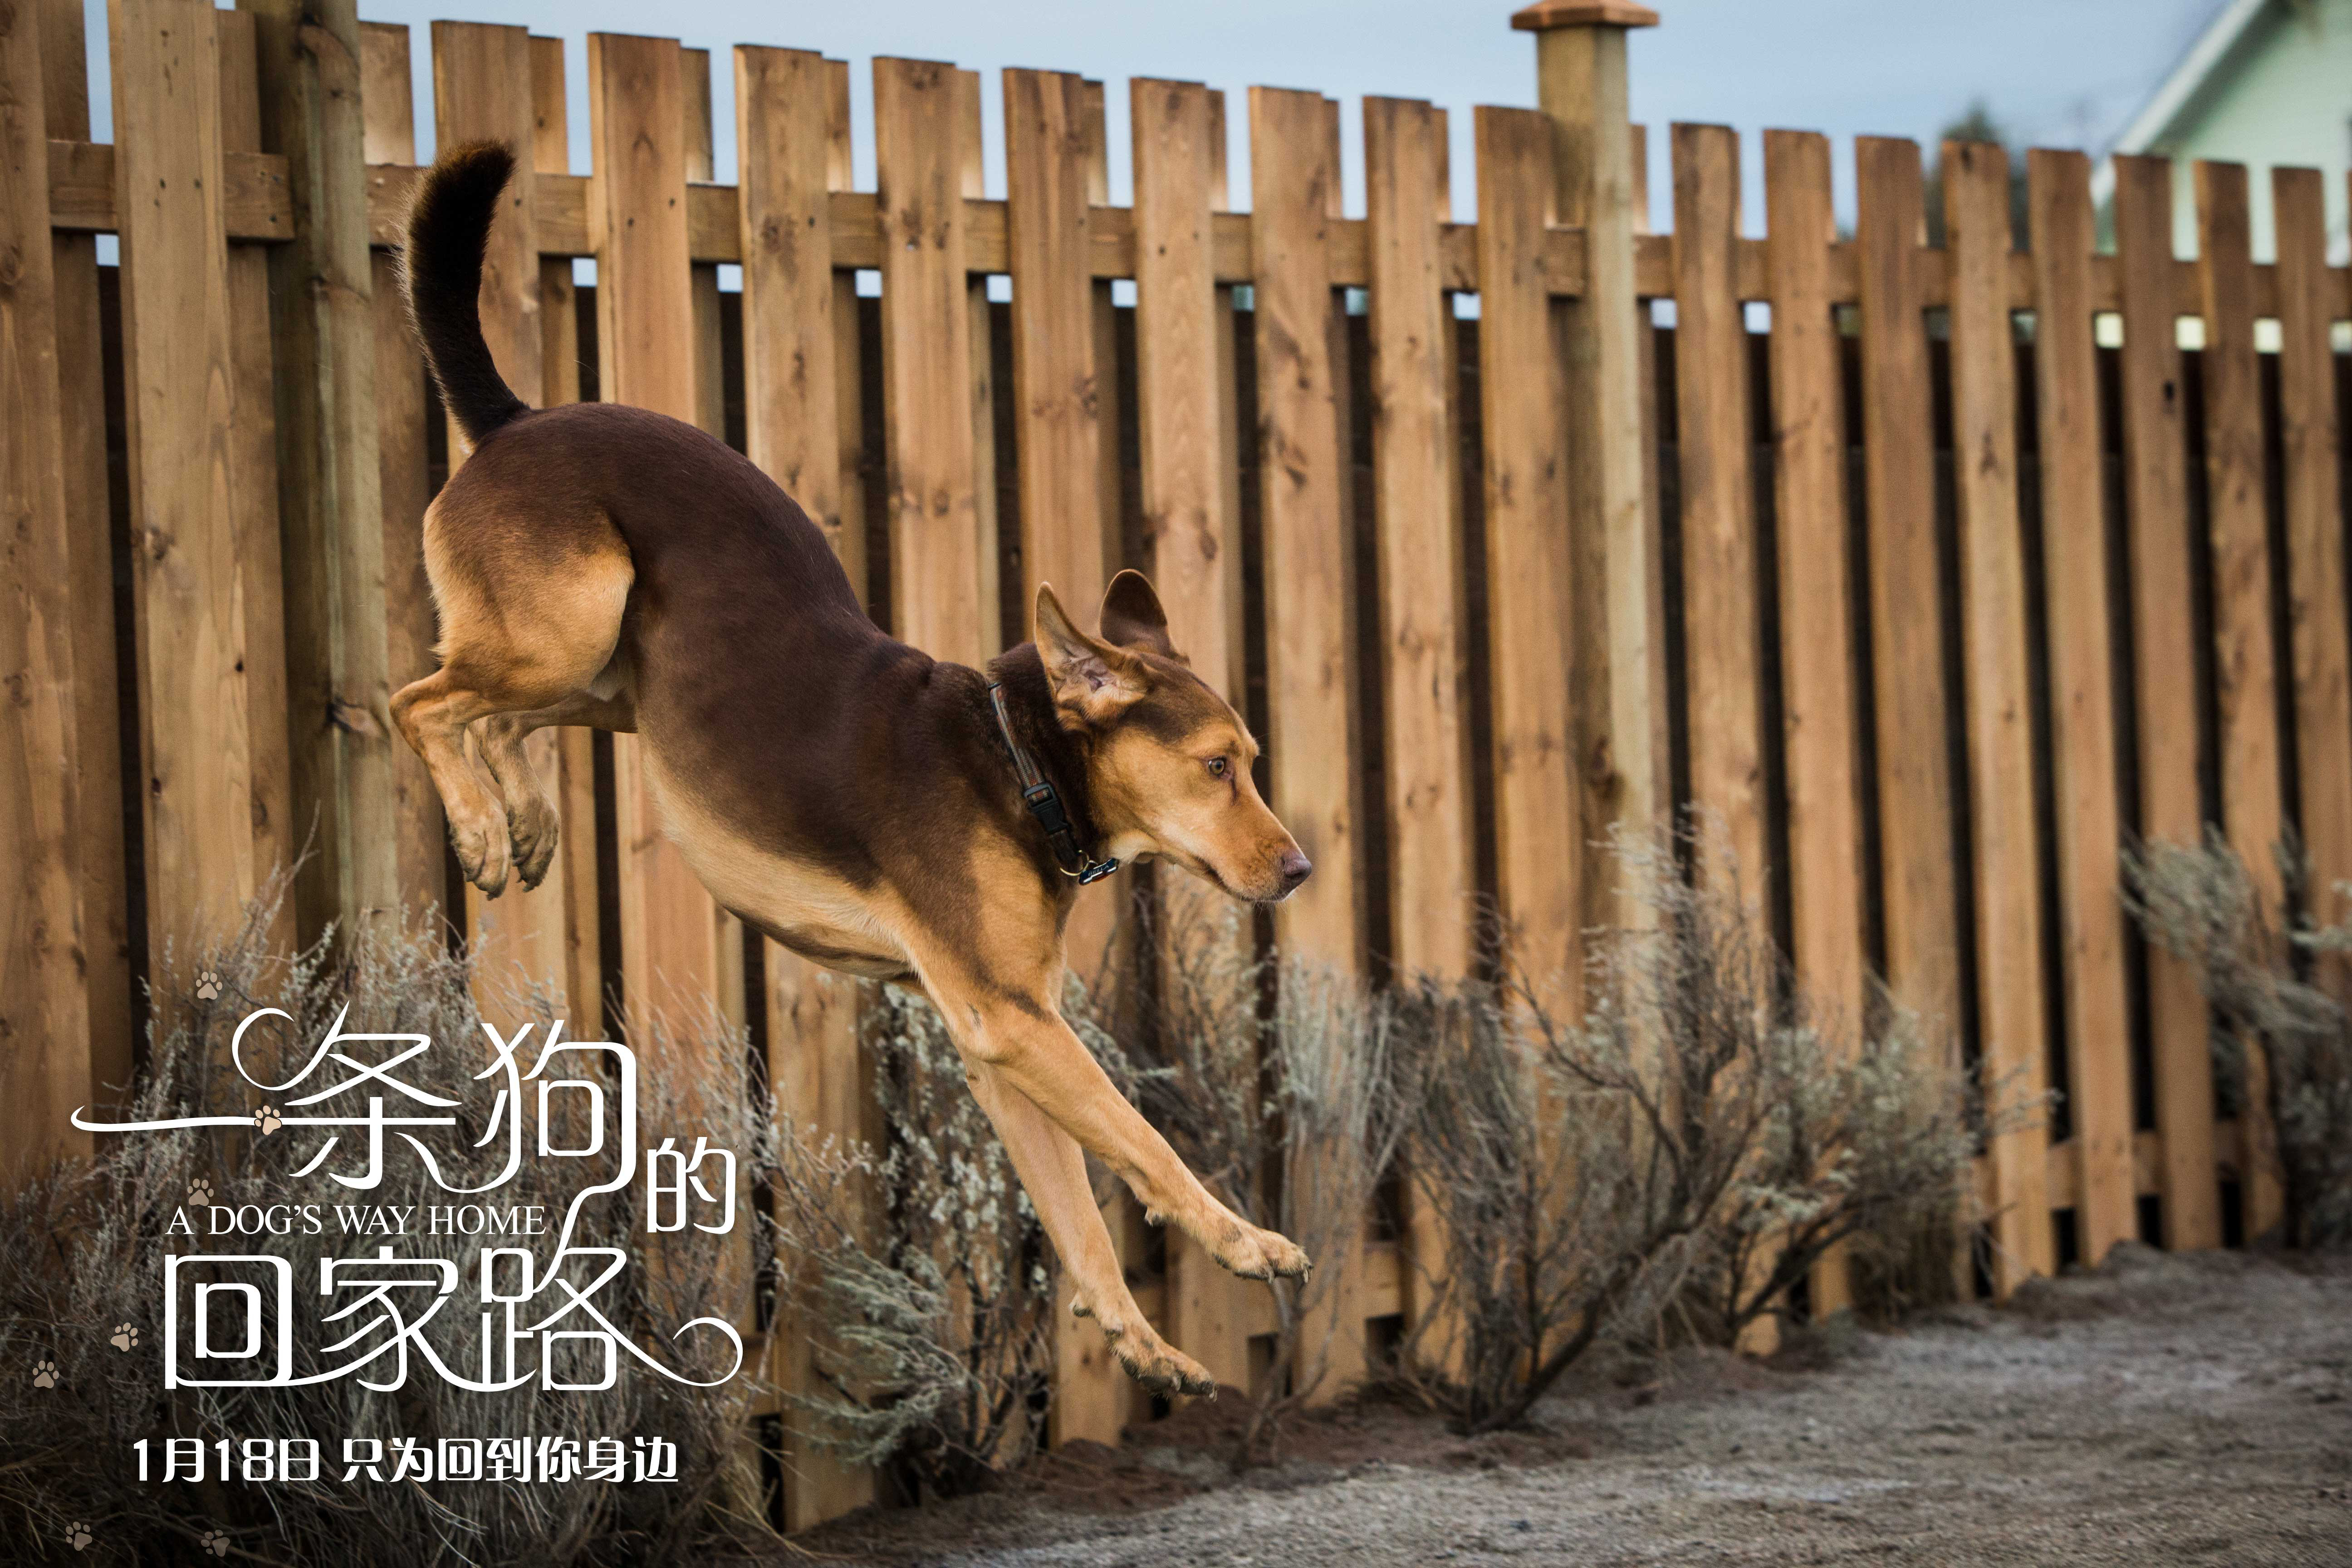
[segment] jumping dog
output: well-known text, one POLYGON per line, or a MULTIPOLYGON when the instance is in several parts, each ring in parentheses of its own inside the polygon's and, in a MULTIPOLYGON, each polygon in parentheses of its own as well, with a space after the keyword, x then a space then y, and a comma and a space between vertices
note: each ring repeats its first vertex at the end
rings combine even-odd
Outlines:
POLYGON ((523 750, 530 732, 554 724, 633 732, 668 835, 719 903, 768 937, 830 969, 920 987, 935 1005, 1075 1288, 1071 1310, 1096 1320, 1129 1374, 1157 1389, 1214 1393, 1204 1369, 1160 1338, 1133 1301, 1087 1182, 1087 1151, 1128 1183, 1154 1220, 1172 1222, 1231 1271, 1249 1279, 1304 1276, 1310 1261, 1294 1242, 1245 1222, 1213 1196, 1123 1097, 1060 1016, 1066 921, 1078 885, 1126 862, 1161 857, 1244 900, 1286 898, 1312 867, 1252 784, 1255 742, 1231 705, 1190 670, 1147 579, 1124 571, 1108 587, 1096 636, 1076 626, 1048 584, 1037 590, 1034 638, 978 669, 938 660, 886 635, 866 616, 820 530, 758 467, 696 427, 650 411, 602 402, 532 411, 503 382, 481 331, 478 304, 488 231, 515 162, 507 147, 479 143, 446 152, 418 182, 405 229, 406 300, 432 374, 471 454, 426 511, 422 546, 441 625, 440 668, 392 698, 393 717, 436 781, 463 874, 487 895, 542 879, 557 846, 557 816, 523 750), (488 777, 467 758, 471 726, 488 777))

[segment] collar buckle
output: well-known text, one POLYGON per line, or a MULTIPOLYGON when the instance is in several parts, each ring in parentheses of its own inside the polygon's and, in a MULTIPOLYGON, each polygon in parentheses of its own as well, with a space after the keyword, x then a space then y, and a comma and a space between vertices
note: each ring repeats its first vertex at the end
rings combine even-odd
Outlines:
POLYGON ((1107 878, 1120 868, 1118 859, 1097 859, 1087 847, 1081 846, 1058 792, 1044 776, 1034 759, 1013 736, 1000 682, 991 682, 988 688, 1000 734, 1012 757, 1019 778, 1023 801, 1045 832, 1060 872, 1085 886, 1107 878))

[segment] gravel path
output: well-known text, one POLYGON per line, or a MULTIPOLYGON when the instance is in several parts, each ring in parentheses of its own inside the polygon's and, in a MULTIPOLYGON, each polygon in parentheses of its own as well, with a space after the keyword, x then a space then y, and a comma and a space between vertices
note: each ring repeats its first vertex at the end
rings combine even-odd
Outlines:
MULTIPOLYGON (((1849 1334, 1850 1350, 1823 1372, 1769 1370, 1708 1354, 1677 1357, 1654 1384, 1599 1387, 1544 1407, 1550 1454, 1523 1438, 1493 1447, 1462 1444, 1396 1412, 1341 1418, 1360 1458, 1302 1460, 1123 1516, 1086 1510, 1121 1492, 1216 1479, 1207 1455, 1174 1447, 1101 1453, 1094 1489, 1034 1482, 987 1497, 841 1523, 803 1541, 818 1552, 914 1564, 1049 1564, 1764 1563, 2352 1564, 2352 1266, 2294 1267, 2226 1253, 2178 1258, 2133 1247, 2095 1275, 2033 1285, 2004 1311, 1962 1309, 1896 1335, 1849 1334)), ((1309 1433, 1299 1447, 1335 1448, 1309 1433)))

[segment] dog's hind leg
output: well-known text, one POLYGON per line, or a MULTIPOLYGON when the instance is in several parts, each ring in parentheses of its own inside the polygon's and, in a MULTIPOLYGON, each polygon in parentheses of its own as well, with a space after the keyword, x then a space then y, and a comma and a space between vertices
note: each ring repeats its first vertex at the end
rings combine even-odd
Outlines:
MULTIPOLYGON (((392 717, 426 764, 442 796, 454 849, 467 879, 493 898, 504 889, 510 868, 511 837, 505 803, 493 798, 465 755, 466 727, 493 715, 551 710, 589 690, 612 661, 635 573, 625 547, 607 522, 541 550, 530 573, 514 564, 511 532, 491 526, 451 527, 438 500, 426 524, 425 554, 444 626, 441 668, 393 696, 392 717)), ((532 828, 541 873, 553 847, 551 817, 532 828)))
POLYGON ((475 732, 481 757, 503 796, 513 866, 526 888, 537 888, 544 879, 559 842, 558 815, 524 743, 530 735, 542 729, 571 724, 625 733, 635 731, 634 706, 625 691, 602 698, 591 688, 546 709, 495 713, 483 720, 475 732))

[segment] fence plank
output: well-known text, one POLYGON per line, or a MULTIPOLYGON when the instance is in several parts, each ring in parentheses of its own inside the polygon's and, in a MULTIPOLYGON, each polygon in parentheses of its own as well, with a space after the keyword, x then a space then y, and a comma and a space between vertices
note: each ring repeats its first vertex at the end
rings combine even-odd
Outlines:
POLYGON ((2051 710, 2061 978, 2067 1025, 2067 1108, 2077 1169, 2075 1211, 2079 1251, 2091 1265, 2137 1231, 2128 999, 2120 900, 2119 813, 2110 584, 2091 279, 2095 234, 2087 159, 2080 153, 2035 150, 2029 157, 2040 469, 2051 710))
MULTIPOLYGON (((2341 511, 2341 453, 2330 331, 2334 309, 2327 264, 2323 177, 2315 170, 2281 168, 2273 172, 2280 331, 2281 438, 2284 471, 2285 537, 2301 840, 2309 862, 2305 914, 2324 925, 2345 917, 2337 884, 2352 880, 2352 674, 2347 674, 2348 632, 2341 511)), ((2339 953, 2323 958, 2320 969, 2338 998, 2352 996, 2352 964, 2339 953)))
MULTIPOLYGON (((2138 831, 2145 838, 2194 847, 2200 840, 2197 653, 2188 629, 2195 625, 2180 357, 2176 333, 2171 171, 2164 158, 2116 157, 2114 223, 2121 281, 2123 435, 2131 577, 2140 793, 2138 831)), ((2212 1247, 2221 1239, 2207 1010, 2193 967, 2160 951, 2149 953, 2148 1006, 2161 1157, 2165 1243, 2178 1249, 2212 1247)))
POLYGON ((1499 910, 1516 963, 1531 983, 1555 994, 1561 1016, 1573 1016, 1581 953, 1579 877, 1588 852, 1580 825, 1569 726, 1575 638, 1562 453, 1559 371, 1554 350, 1546 226, 1553 193, 1551 126, 1538 112, 1480 106, 1475 111, 1481 420, 1485 449, 1484 503, 1487 546, 1487 634, 1492 661, 1492 740, 1499 910))
POLYGON ((982 598, 982 555, 993 562, 994 542, 981 536, 971 390, 972 374, 966 272, 966 214, 961 196, 966 128, 958 111, 956 73, 950 65, 885 58, 874 61, 879 205, 887 236, 883 250, 882 350, 896 635, 939 658, 978 665, 993 653, 993 600, 982 598))
MULTIPOLYGON (((683 66, 675 40, 591 33, 588 72, 595 181, 602 207, 604 244, 597 256, 601 396, 692 421, 696 413, 695 364, 680 346, 692 342, 693 313, 687 229, 683 66)), ((633 735, 614 736, 625 1005, 640 1026, 660 1012, 699 1009, 716 989, 719 975, 716 905, 661 830, 646 760, 633 735)))
POLYGON ((118 173, 124 192, 121 235, 125 403, 129 422, 129 501, 136 564, 150 952, 159 957, 172 942, 182 952, 219 929, 257 886, 252 841, 245 624, 232 492, 230 435, 236 414, 226 240, 221 204, 222 153, 215 11, 205 0, 127 0, 110 13, 118 173))
MULTIPOLYGON (((814 519, 839 553, 845 537, 835 355, 836 322, 829 215, 830 88, 835 64, 812 52, 740 47, 735 51, 736 109, 742 205, 745 427, 749 455, 814 519)), ((855 984, 769 942, 763 952, 771 1077, 779 1110, 813 1139, 856 1137, 864 1126, 865 1087, 858 1062, 855 984)), ((806 1419, 788 1409, 787 1524, 802 1529, 874 1500, 873 1473, 842 1464, 814 1444, 806 1419)), ((821 1388, 811 1340, 786 1319, 778 1338, 777 1376, 786 1389, 811 1395, 821 1388)))
MULTIPOLYGON (((509 1029, 529 1016, 512 1002, 532 984, 553 988, 561 1015, 577 1023, 588 999, 572 992, 570 858, 559 852, 537 889, 513 883, 495 904, 469 885, 465 889, 467 931, 478 947, 485 1005, 509 1029)), ((445 148, 473 141, 496 141, 519 150, 532 147, 540 131, 530 39, 524 27, 436 21, 432 34, 436 142, 445 148)), ((533 407, 546 405, 546 345, 534 180, 519 177, 510 184, 488 238, 479 305, 482 330, 500 372, 520 398, 533 407)), ((593 842, 593 821, 564 811, 562 731, 546 728, 525 739, 524 755, 558 805, 559 841, 581 836, 593 842)), ((447 445, 453 475, 465 460, 465 443, 452 422, 447 445)))
MULTIPOLYGON (((52 273, 57 327, 56 369, 62 415, 67 566, 70 587, 77 769, 76 803, 82 907, 81 944, 86 963, 90 1085, 102 1100, 107 1086, 127 1085, 132 1071, 134 1028, 124 834, 112 541, 96 236, 52 232, 52 273)), ((44 0, 38 8, 45 116, 48 138, 86 142, 89 133, 84 9, 79 0, 44 0)))
MULTIPOLYGON (((2284 885, 2278 853, 2285 831, 2261 389, 2255 341, 2248 181, 2244 165, 2198 161, 2193 172, 2200 226, 2200 271, 2206 336, 2202 353, 2209 537, 2212 568, 2222 816, 2227 837, 2244 864, 2272 931, 2283 931, 2284 885)), ((2246 1053, 2245 1100, 2238 1116, 2245 1152, 2240 1175, 2245 1205, 2245 1235, 2260 1236, 2280 1222, 2284 1206, 2268 1115, 2266 1056, 2259 1049, 2246 1053)))
POLYGON ((1859 199, 1857 232, 1863 321, 1862 361, 1875 726, 1887 978, 1895 1001, 1915 1012, 1933 1040, 1956 1043, 1958 1016, 1958 873, 1953 856, 1953 784, 1949 776, 1943 632, 1931 442, 1929 367, 1918 280, 1923 199, 1917 147, 1899 138, 1860 138, 1857 142, 1859 199))
POLYGON ((57 305, 47 181, 40 15, 24 5, 0 16, 0 253, 13 262, 0 277, 0 397, 9 413, 0 423, 0 512, 10 523, 0 547, 0 668, 7 671, 9 700, 0 707, 0 854, 6 861, 5 913, 0 913, 0 1033, 16 1044, 0 1064, 0 1127, 5 1130, 0 1181, 10 1193, 53 1157, 87 1153, 89 1141, 68 1125, 73 1110, 92 1103, 89 996, 82 967, 81 794, 58 784, 78 774, 74 600, 68 540, 66 445, 54 316, 57 305))
MULTIPOLYGON (((437 622, 422 554, 422 518, 431 500, 426 437, 425 375, 422 355, 408 324, 397 252, 380 250, 372 256, 373 318, 376 336, 378 468, 383 507, 388 669, 394 690, 434 670, 437 622)), ((404 744, 395 749, 393 769, 396 809, 395 866, 402 900, 412 916, 450 910, 445 819, 439 795, 420 756, 404 744)), ((364 23, 362 26, 362 98, 366 114, 364 157, 371 165, 415 163, 409 29, 404 25, 364 23)))
MULTIPOLYGON (((1244 699, 1240 535, 1237 507, 1230 488, 1234 456, 1222 366, 1230 356, 1231 322, 1221 314, 1211 235, 1218 161, 1212 95, 1198 84, 1138 79, 1129 83, 1137 247, 1136 345, 1140 479, 1148 571, 1198 676, 1240 708, 1244 699)), ((1237 1280, 1179 1232, 1168 1234, 1168 1336, 1225 1385, 1246 1389, 1249 1382, 1247 1282, 1237 1280)), ((1191 890, 1162 889, 1163 897, 1181 897, 1191 890)))
MULTIPOLYGON (((558 765, 553 789, 564 827, 558 852, 563 860, 565 982, 573 1038, 596 1038, 604 1032, 597 848, 593 731, 567 726, 556 731, 558 765)), ((541 405, 551 407, 580 401, 582 369, 578 301, 571 257, 541 255, 541 405)), ((567 174, 570 159, 563 39, 535 36, 530 39, 533 118, 532 161, 536 174, 567 174)))
POLYGON ((389 917, 399 902, 380 470, 376 437, 375 335, 362 86, 362 41, 354 0, 246 0, 257 33, 261 118, 268 141, 286 158, 292 237, 268 251, 277 393, 278 509, 283 543, 284 622, 293 812, 312 847, 294 879, 298 931, 309 939, 332 921, 346 936, 389 917))
POLYGON ((1750 441, 1748 343, 1735 268, 1740 209, 1738 136, 1726 127, 1676 123, 1672 129, 1675 205, 1675 347, 1692 803, 1718 822, 1736 861, 1743 895, 1759 920, 1769 906, 1759 708, 1761 658, 1750 441))
MULTIPOLYGON (((1554 132, 1557 221, 1586 231, 1586 285, 1562 318, 1567 340, 1562 404, 1574 433, 1567 454, 1577 692, 1570 710, 1584 799, 1580 834, 1590 841, 1615 824, 1645 834, 1660 824, 1671 803, 1660 532, 1646 503, 1639 328, 1647 316, 1637 309, 1626 54, 1628 30, 1655 22, 1646 11, 1616 7, 1514 17, 1538 34, 1538 97, 1554 132)), ((1614 874, 1583 879, 1584 920, 1596 924, 1645 923, 1644 911, 1625 906, 1614 874)))
MULTIPOLYGON (((2035 817, 2024 539, 2019 503, 2014 330, 2010 316, 2008 269, 2011 249, 2009 163, 1999 145, 1945 143, 1941 153, 1951 275, 1951 361, 1966 678, 1964 682, 1975 860, 1975 918, 1984 1085, 1991 1103, 2029 1103, 2042 1092, 2046 1047, 2039 839, 2035 817)), ((2055 1244, 2046 1192, 2047 1137, 2037 1115, 2034 1123, 1991 1138, 1993 1288, 2004 1299, 2023 1279, 2055 1271, 2055 1244)))
MULTIPOLYGON (((1829 256, 1835 231, 1829 143, 1817 133, 1770 131, 1765 142, 1771 342, 1770 362, 1780 605, 1782 627, 1807 629, 1782 637, 1781 672, 1793 962, 1799 984, 1831 1028, 1858 1032, 1866 1023, 1867 971, 1863 932, 1862 843, 1854 675, 1857 654, 1851 583, 1839 342, 1832 312, 1829 256)), ((1813 1308, 1822 1316, 1848 1303, 1852 1294, 1843 1257, 1824 1262, 1811 1280, 1813 1308)))

